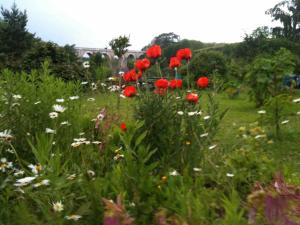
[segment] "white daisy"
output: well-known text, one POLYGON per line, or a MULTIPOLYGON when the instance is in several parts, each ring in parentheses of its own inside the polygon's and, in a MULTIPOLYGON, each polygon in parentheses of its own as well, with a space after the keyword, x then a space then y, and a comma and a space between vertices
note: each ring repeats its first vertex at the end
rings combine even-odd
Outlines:
POLYGON ((46 186, 50 185, 50 180, 46 179, 42 180, 42 181, 35 184, 32 186, 35 188, 42 186, 46 186))
POLYGON ((71 174, 73 175, 70 175, 65 179, 70 180, 74 180, 76 178, 76 174, 71 174))
POLYGON ((0 139, 9 140, 13 138, 13 136, 11 134, 11 130, 5 130, 1 132, 0 133, 0 139))
POLYGON ((198 172, 202 171, 202 169, 200 168, 195 168, 197 167, 193 168, 193 171, 198 172))
POLYGON ((286 124, 290 121, 289 120, 285 120, 280 123, 282 124, 286 124))
POLYGON ((266 111, 264 110, 260 110, 256 113, 261 114, 266 114, 266 111))
POLYGON ((18 103, 14 103, 13 102, 12 107, 16 106, 20 106, 20 104, 18 103))
POLYGON ((61 125, 66 125, 70 126, 71 125, 68 121, 64 121, 59 124, 61 125))
POLYGON ((16 183, 13 185, 19 187, 28 185, 30 183, 37 178, 35 177, 27 177, 20 179, 16 180, 16 183))
POLYGON ((300 102, 300 98, 296 98, 298 99, 294 99, 293 102, 295 103, 299 103, 300 102))
POLYGON ((202 119, 206 120, 210 119, 210 116, 206 116, 202 119))
POLYGON ((234 174, 230 173, 226 173, 226 176, 229 177, 234 177, 234 174))
POLYGON ((53 110, 60 113, 64 112, 66 109, 66 108, 60 105, 56 104, 52 106, 53 110))
POLYGON ((83 81, 82 83, 81 81, 81 85, 85 85, 89 83, 87 81, 83 81))
POLYGON ((71 215, 69 216, 65 216, 66 219, 69 220, 77 221, 81 218, 83 217, 79 215, 71 215))
POLYGON ((211 150, 215 148, 216 148, 217 145, 213 145, 209 147, 209 150, 211 150))
POLYGON ((51 134, 56 134, 56 131, 50 128, 46 128, 45 132, 51 134))
POLYGON ((197 115, 198 112, 196 111, 192 112, 188 112, 188 116, 192 116, 197 115))
POLYGON ((91 89, 94 90, 98 89, 97 88, 97 85, 94 83, 91 84, 91 89))
POLYGON ((79 96, 70 96, 69 99, 71 100, 75 100, 79 99, 79 96))
POLYGON ((119 158, 124 158, 124 155, 122 154, 117 154, 116 157, 115 155, 113 159, 116 160, 121 159, 119 158))
POLYGON ((171 172, 168 174, 171 176, 176 176, 181 175, 175 170, 171 172))
POLYGON ((49 115, 50 118, 53 119, 58 117, 58 113, 56 112, 50 112, 49 115))
POLYGON ((56 102, 61 103, 63 103, 65 101, 62 97, 61 99, 56 99, 56 102))
POLYGON ((111 85, 113 86, 108 87, 108 90, 112 91, 110 92, 115 92, 120 90, 120 86, 116 85, 111 85))
POLYGON ((86 140, 86 138, 74 138, 73 140, 76 142, 85 142, 86 140))
POLYGON ((92 177, 95 176, 95 172, 91 170, 89 170, 88 169, 87 174, 92 177))
POLYGON ((22 170, 16 170, 13 175, 16 176, 24 175, 25 172, 22 170))
POLYGON ((72 144, 71 142, 71 147, 76 148, 83 144, 82 142, 73 142, 72 144))
POLYGON ((89 68, 90 66, 89 62, 88 61, 84 61, 86 62, 83 62, 83 67, 85 68, 89 68))
POLYGON ((15 153, 12 149, 8 149, 5 151, 11 154, 15 154, 15 153))
POLYGON ((13 98, 16 99, 21 99, 23 97, 20 95, 13 95, 13 98))
POLYGON ((178 111, 177 114, 179 115, 183 115, 185 113, 182 111, 178 111))
POLYGON ((61 201, 56 202, 52 203, 53 208, 54 212, 60 212, 64 210, 64 206, 61 201))
POLYGON ((129 206, 134 207, 135 207, 135 203, 134 202, 130 202, 129 205, 129 206))
POLYGON ((6 158, 1 158, 0 161, 0 171, 5 172, 6 172, 6 169, 10 168, 14 167, 13 166, 12 162, 8 162, 6 158))
POLYGON ((31 164, 27 166, 31 169, 32 173, 37 174, 41 171, 42 171, 42 166, 39 164, 35 165, 31 164))
POLYGON ((208 133, 204 133, 199 136, 201 137, 207 137, 208 135, 208 133))

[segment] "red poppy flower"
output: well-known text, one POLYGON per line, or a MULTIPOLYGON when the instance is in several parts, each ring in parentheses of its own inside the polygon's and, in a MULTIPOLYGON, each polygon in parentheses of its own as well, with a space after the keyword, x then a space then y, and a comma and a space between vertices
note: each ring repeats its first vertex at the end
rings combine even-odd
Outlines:
POLYGON ((180 60, 184 59, 189 60, 190 60, 192 56, 192 52, 189 48, 185 48, 183 49, 179 49, 176 54, 176 57, 180 60))
POLYGON ((137 92, 135 87, 133 86, 129 86, 125 87, 125 89, 123 90, 123 94, 127 97, 131 97, 135 96, 137 92))
POLYGON ((140 70, 139 69, 138 74, 134 69, 129 71, 131 78, 132 81, 137 81, 140 77, 141 79, 142 74, 142 71, 140 70))
POLYGON ((171 57, 170 60, 169 68, 172 69, 173 69, 180 66, 181 64, 180 60, 176 57, 171 57))
POLYGON ((197 86, 201 88, 203 88, 207 87, 209 83, 209 79, 206 77, 200 77, 197 81, 197 86))
POLYGON ((142 59, 140 59, 136 60, 135 64, 135 68, 139 69, 137 70, 142 70, 142 71, 148 68, 149 68, 150 64, 150 60, 146 58, 142 59))
POLYGON ((152 45, 154 46, 149 47, 146 52, 147 57, 151 58, 155 58, 153 59, 160 57, 161 55, 161 47, 158 45, 152 45))
POLYGON ((186 95, 186 100, 190 102, 197 103, 199 98, 197 94, 195 93, 190 93, 186 95))
POLYGON ((126 123, 122 122, 120 125, 120 129, 125 132, 127 129, 126 123))
POLYGON ((181 79, 173 79, 175 80, 170 80, 169 85, 170 88, 174 89, 178 88, 182 88, 182 83, 183 83, 181 79))
POLYGON ((123 77, 124 81, 129 82, 131 81, 131 75, 130 71, 128 72, 123 74, 123 77))
POLYGON ((155 86, 160 89, 164 89, 168 88, 168 82, 169 84, 168 80, 161 78, 163 79, 160 79, 156 81, 155 82, 155 86))

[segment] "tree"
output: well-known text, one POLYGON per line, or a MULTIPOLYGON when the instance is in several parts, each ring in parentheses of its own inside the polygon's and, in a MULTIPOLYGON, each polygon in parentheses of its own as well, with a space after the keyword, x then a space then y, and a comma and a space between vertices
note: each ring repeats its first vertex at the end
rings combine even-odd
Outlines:
POLYGON ((260 54, 264 52, 268 52, 272 50, 272 46, 268 46, 267 42, 271 36, 269 28, 266 26, 262 27, 259 27, 254 30, 251 34, 245 34, 245 36, 243 42, 239 43, 235 49, 235 53, 236 57, 240 58, 244 58, 249 61, 250 61, 255 57, 260 54))
POLYGON ((150 47, 152 45, 160 45, 162 49, 163 48, 166 48, 170 46, 175 43, 179 42, 180 40, 180 36, 172 32, 168 32, 170 33, 163 33, 153 38, 153 39, 150 44, 147 45, 142 48, 143 51, 150 47))
POLYGON ((255 102, 257 107, 264 105, 269 98, 277 96, 279 92, 283 91, 283 77, 290 73, 294 71, 295 62, 295 58, 291 52, 283 48, 282 48, 273 55, 261 55, 257 56, 249 68, 249 71, 247 75, 247 81, 250 88, 250 96, 255 102))
POLYGON ((282 38, 286 38, 293 41, 299 41, 300 39, 300 0, 285 0, 277 4, 272 8, 266 11, 266 14, 270 15, 273 19, 273 21, 278 21, 282 23, 283 27, 274 27, 272 30, 274 36, 277 37, 282 38))
POLYGON ((65 80, 77 79, 81 79, 84 73, 82 65, 77 56, 75 49, 73 45, 68 45, 61 47, 54 43, 50 42, 44 42, 40 40, 36 40, 33 45, 31 49, 27 51, 23 58, 22 68, 28 72, 33 69, 37 69, 41 68, 42 62, 43 64, 46 60, 50 60, 50 69, 52 70, 53 74, 62 78, 65 80))
POLYGON ((0 24, 0 59, 6 67, 13 69, 20 69, 22 58, 27 50, 31 48, 34 39, 34 35, 28 32, 26 28, 27 22, 27 16, 26 11, 22 12, 17 8, 16 4, 13 4, 10 10, 5 9, 1 6, 1 14, 2 16, 0 24))
POLYGON ((116 67, 112 61, 112 66, 113 72, 118 72, 118 70, 126 69, 127 65, 124 65, 124 57, 123 57, 128 50, 126 49, 130 46, 132 46, 129 43, 129 37, 123 36, 119 36, 119 37, 114 39, 109 42, 109 44, 112 49, 114 53, 118 58, 116 63, 117 63, 116 67))
POLYGON ((153 44, 160 45, 162 49, 163 48, 164 48, 170 45, 179 41, 180 41, 180 36, 172 32, 168 33, 163 33, 157 36, 153 39, 151 44, 153 44))
POLYGON ((250 68, 248 75, 248 82, 250 89, 250 96, 255 102, 257 107, 263 106, 266 102, 267 111, 271 113, 269 120, 273 126, 275 130, 276 137, 279 138, 280 134, 280 122, 282 118, 287 97, 286 94, 287 90, 283 83, 284 77, 293 72, 295 67, 295 58, 293 54, 287 49, 282 48, 273 55, 259 56, 255 59, 250 68))
POLYGON ((109 43, 110 46, 114 52, 114 54, 120 58, 127 52, 127 48, 132 45, 129 44, 129 37, 123 36, 119 36, 119 37, 112 40, 109 43))
MULTIPOLYGON (((202 76, 210 76, 214 73, 216 72, 221 75, 223 76, 227 73, 227 68, 226 61, 224 56, 221 52, 215 51, 209 50, 211 51, 202 51, 196 54, 192 59, 190 63, 190 72, 196 76, 195 78, 201 75, 202 76)), ((182 69, 182 74, 184 71, 184 69, 182 69)))

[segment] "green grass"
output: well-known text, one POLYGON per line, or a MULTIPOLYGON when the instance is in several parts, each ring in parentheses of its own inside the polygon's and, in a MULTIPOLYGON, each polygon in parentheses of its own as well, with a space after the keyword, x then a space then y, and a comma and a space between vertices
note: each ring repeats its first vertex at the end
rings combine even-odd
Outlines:
MULTIPOLYGON (((216 95, 216 99, 220 105, 220 110, 229 109, 222 121, 218 132, 216 138, 223 146, 233 146, 236 142, 236 137, 239 127, 248 125, 248 124, 253 123, 259 120, 260 116, 257 111, 261 109, 256 109, 254 103, 249 101, 249 96, 243 93, 235 99, 229 99, 227 95, 222 93, 216 95)), ((282 140, 274 140, 274 144, 271 144, 266 147, 271 157, 277 162, 278 170, 284 170, 288 168, 289 171, 300 171, 300 116, 296 116, 296 112, 300 111, 300 104, 290 103, 285 109, 286 119, 291 121, 287 124, 282 126, 282 140)), ((95 117, 100 110, 104 107, 111 113, 116 111, 120 116, 120 120, 128 122, 133 121, 133 111, 135 100, 133 99, 122 99, 121 97, 119 112, 117 112, 117 94, 99 93, 85 96, 86 100, 91 97, 96 99, 91 103, 84 100, 84 113, 91 117, 95 117)), ((200 99, 200 103, 205 107, 205 103, 207 99, 205 93, 200 99)), ((268 133, 272 135, 272 130, 269 126, 268 133)), ((296 92, 295 97, 300 96, 300 92, 296 92)))

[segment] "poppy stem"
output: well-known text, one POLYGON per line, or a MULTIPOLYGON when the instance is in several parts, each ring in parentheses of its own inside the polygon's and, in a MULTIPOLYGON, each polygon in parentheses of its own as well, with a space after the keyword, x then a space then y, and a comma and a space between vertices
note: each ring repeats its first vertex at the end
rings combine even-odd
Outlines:
POLYGON ((162 74, 160 67, 160 65, 158 61, 158 59, 156 62, 157 70, 160 75, 161 79, 163 77, 162 74))
POLYGON ((188 59, 187 66, 187 79, 188 89, 192 88, 190 86, 190 81, 189 68, 189 61, 188 59))

